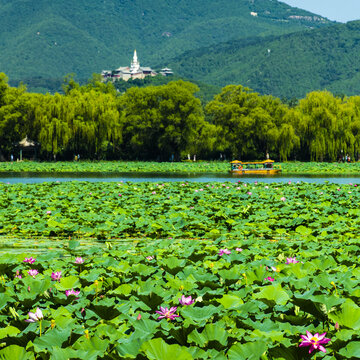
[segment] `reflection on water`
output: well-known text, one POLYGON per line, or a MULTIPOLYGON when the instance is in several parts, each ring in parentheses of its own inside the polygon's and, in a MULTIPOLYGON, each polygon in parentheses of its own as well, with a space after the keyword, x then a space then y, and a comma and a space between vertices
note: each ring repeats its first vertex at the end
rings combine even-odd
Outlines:
MULTIPOLYGON (((0 236, 0 254, 11 252, 11 254, 16 254, 29 253, 30 255, 35 254, 45 254, 51 251, 55 251, 64 255, 68 254, 67 248, 68 244, 68 240, 65 238, 50 238, 26 237, 22 238, 16 237, 0 236)), ((84 239, 75 239, 80 242, 76 249, 79 253, 94 246, 97 252, 101 248, 106 248, 106 242, 110 241, 113 246, 120 245, 131 244, 133 247, 137 242, 144 241, 143 239, 120 239, 100 240, 93 238, 88 238, 84 239)))
POLYGON ((241 175, 226 173, 170 173, 148 172, 118 173, 68 172, 0 172, 0 182, 13 184, 20 183, 38 183, 58 181, 60 182, 73 181, 106 182, 171 182, 180 181, 209 182, 213 181, 220 182, 228 181, 233 182, 241 181, 250 183, 256 181, 267 183, 278 182, 286 182, 290 181, 294 182, 323 183, 326 181, 339 184, 352 183, 360 183, 360 176, 348 175, 326 175, 292 174, 262 175, 241 175))

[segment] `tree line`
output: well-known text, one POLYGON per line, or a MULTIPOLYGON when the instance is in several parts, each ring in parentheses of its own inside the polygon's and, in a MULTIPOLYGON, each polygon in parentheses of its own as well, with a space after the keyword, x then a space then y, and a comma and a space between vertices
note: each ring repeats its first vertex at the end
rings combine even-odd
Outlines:
POLYGON ((38 158, 42 160, 58 159, 69 160, 78 154, 84 159, 158 160, 162 161, 186 159, 189 154, 196 154, 197 159, 219 159, 220 153, 228 159, 235 158, 245 160, 264 159, 266 152, 272 158, 284 161, 294 159, 301 160, 334 161, 346 155, 357 161, 360 149, 360 96, 339 98, 326 91, 314 91, 296 103, 288 104, 273 96, 261 95, 241 85, 230 85, 225 87, 205 105, 195 95, 200 89, 192 83, 179 80, 161 86, 133 87, 120 94, 111 83, 104 83, 96 76, 85 85, 81 86, 70 76, 64 80, 64 94, 47 94, 29 93, 24 86, 10 87, 6 75, 0 72, 0 156, 4 159, 9 159, 11 153, 16 157, 16 144, 26 136, 39 143, 38 158))

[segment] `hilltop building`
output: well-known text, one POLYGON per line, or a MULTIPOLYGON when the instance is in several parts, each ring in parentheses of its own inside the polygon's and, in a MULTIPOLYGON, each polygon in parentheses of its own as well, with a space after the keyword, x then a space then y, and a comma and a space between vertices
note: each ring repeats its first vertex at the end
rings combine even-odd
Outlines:
POLYGON ((173 73, 171 69, 169 68, 163 68, 162 70, 161 68, 160 74, 164 76, 169 76, 173 75, 173 73))
MULTIPOLYGON (((120 67, 117 69, 111 71, 109 70, 103 70, 101 73, 102 78, 105 80, 110 79, 113 81, 120 79, 126 81, 130 79, 143 79, 147 76, 155 76, 159 74, 149 67, 141 67, 138 59, 136 50, 135 49, 132 61, 130 66, 124 67, 120 67)), ((167 76, 174 74, 171 69, 165 68, 160 71, 160 75, 167 76)))

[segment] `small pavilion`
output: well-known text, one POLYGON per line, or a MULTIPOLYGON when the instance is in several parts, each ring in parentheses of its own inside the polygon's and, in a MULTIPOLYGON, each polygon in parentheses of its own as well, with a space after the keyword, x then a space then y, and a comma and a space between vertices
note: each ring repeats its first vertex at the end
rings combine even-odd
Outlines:
POLYGON ((15 143, 15 148, 19 150, 19 160, 22 161, 23 157, 29 159, 36 159, 37 157, 37 152, 40 145, 40 144, 32 140, 28 139, 27 135, 26 137, 17 143, 15 143))

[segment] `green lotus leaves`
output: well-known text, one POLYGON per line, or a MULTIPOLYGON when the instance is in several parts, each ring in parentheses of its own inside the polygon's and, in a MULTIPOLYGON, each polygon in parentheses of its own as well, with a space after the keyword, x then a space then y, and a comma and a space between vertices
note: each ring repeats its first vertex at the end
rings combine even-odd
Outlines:
POLYGON ((0 235, 12 235, 45 237, 49 236, 62 239, 72 237, 70 248, 77 243, 76 237, 90 237, 100 240, 116 238, 210 238, 217 242, 234 237, 240 239, 245 235, 258 236, 266 239, 295 238, 331 240, 333 236, 355 236, 358 230, 358 219, 351 210, 355 211, 358 188, 349 184, 341 185, 341 196, 338 195, 339 185, 333 184, 260 184, 214 183, 167 183, 163 186, 159 184, 149 183, 106 183, 67 182, 63 183, 19 184, 0 184, 0 211, 3 215, 0 235), (39 193, 42 200, 39 205, 39 193), (280 206, 273 206, 274 201, 280 206), (345 216, 347 212, 354 215, 345 216), (247 195, 250 189, 252 196, 247 195))
POLYGON ((333 312, 329 314, 329 318, 333 320, 334 322, 338 322, 340 326, 344 326, 350 329, 355 330, 360 330, 360 309, 351 299, 347 299, 341 306, 339 311, 333 312))
POLYGON ((283 290, 280 284, 275 284, 277 285, 269 285, 263 288, 260 292, 256 293, 253 295, 255 299, 261 299, 274 306, 276 304, 285 305, 290 298, 288 294, 285 290, 283 290))
MULTIPOLYGON (((0 162, 0 172, 40 172, 44 173, 49 172, 70 172, 105 173, 143 172, 180 173, 198 173, 209 172, 224 173, 228 172, 230 167, 228 162, 205 162, 201 161, 193 162, 160 162, 114 161, 100 161, 92 162, 88 161, 74 162, 38 162, 25 161, 21 162, 0 162)), ((292 174, 343 174, 360 174, 360 167, 358 162, 350 163, 326 163, 308 162, 304 163, 298 162, 287 162, 281 164, 283 173, 292 174)))
POLYGON ((224 306, 225 309, 238 308, 239 306, 239 305, 243 304, 243 300, 239 297, 235 295, 227 294, 226 294, 222 296, 222 298, 217 300, 220 304, 224 306))
POLYGON ((20 330, 17 328, 13 326, 8 326, 8 327, 1 329, 0 330, 0 339, 9 336, 14 336, 20 333, 20 330))
POLYGON ((61 348, 64 342, 67 341, 70 336, 71 332, 71 328, 69 327, 67 328, 62 328, 61 330, 57 329, 56 328, 51 331, 49 331, 42 336, 35 339, 33 343, 35 352, 36 353, 40 352, 45 349, 50 350, 54 347, 58 347, 61 348))
POLYGON ((34 360, 35 358, 33 353, 29 353, 22 347, 15 345, 11 345, 3 349, 0 349, 0 359, 3 360, 15 359, 20 360, 34 360))
POLYGON ((217 324, 207 324, 202 332, 200 333, 196 330, 192 331, 188 336, 187 340, 191 343, 195 343, 197 345, 202 348, 206 347, 210 341, 215 341, 219 343, 224 346, 227 346, 228 333, 221 325, 217 324))
POLYGON ((259 341, 244 343, 246 344, 241 344, 239 343, 234 345, 229 349, 228 356, 229 360, 260 360, 261 356, 265 354, 267 349, 266 343, 264 341, 258 340, 259 341))
POLYGON ((142 345, 141 349, 145 354, 149 360, 165 360, 174 359, 193 360, 193 358, 186 348, 182 347, 178 345, 171 345, 167 344, 164 340, 160 338, 156 338, 148 341, 142 345))
POLYGON ((102 359, 262 359, 303 359, 308 353, 308 349, 299 348, 300 335, 326 332, 331 341, 326 345, 327 353, 316 355, 325 359, 338 358, 351 360, 357 356, 360 325, 359 290, 360 281, 358 235, 358 187, 352 185, 264 184, 167 183, 163 186, 150 183, 80 183, 16 185, 0 184, 0 210, 4 220, 1 228, 4 252, 0 257, 0 359, 15 353, 19 358, 66 359, 70 358, 102 359), (25 323, 38 307, 45 318, 41 322, 25 323), (61 271, 61 279, 51 279, 51 273, 61 271), (63 225, 47 228, 50 219, 63 225), (179 316, 171 320, 165 308, 179 316), (178 302, 183 296, 190 299, 186 305, 178 302), (31 256, 37 260, 33 263, 23 261, 31 256), (207 237, 213 228, 218 235, 207 237), (31 269, 40 272, 32 276, 28 273, 31 269), (161 307, 166 316, 159 320, 161 307), (76 264, 76 257, 82 257, 83 262, 76 264), (75 294, 67 296, 66 290, 72 290, 75 294))
POLYGON ((360 359, 360 341, 354 341, 349 343, 348 343, 346 347, 341 349, 338 353, 346 358, 351 358, 360 359))

